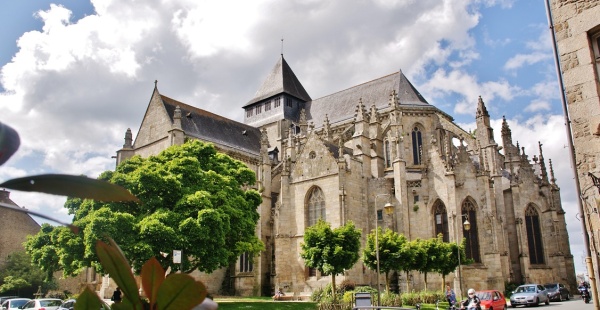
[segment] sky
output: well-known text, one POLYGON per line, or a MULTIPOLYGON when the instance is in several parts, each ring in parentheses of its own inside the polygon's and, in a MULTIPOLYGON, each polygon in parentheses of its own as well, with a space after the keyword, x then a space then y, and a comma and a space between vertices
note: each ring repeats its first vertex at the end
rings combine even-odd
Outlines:
MULTIPOLYGON (((249 1, 147 0, 26 0, 14 1, 2 0, 0 4, 0 120, 17 130, 21 138, 21 148, 0 170, 0 182, 13 178, 46 173, 81 174, 96 178, 103 171, 115 169, 115 152, 122 147, 127 127, 136 134, 157 80, 160 93, 172 98, 238 121, 243 121, 243 106, 251 99, 282 54, 313 99, 402 70, 429 103, 454 117, 456 123, 468 131, 474 129, 477 100, 481 96, 489 111, 497 142, 501 143, 500 133, 502 117, 506 116, 514 142, 518 141, 530 158, 539 154, 538 141, 542 143, 547 166, 550 158, 560 189, 577 274, 585 273, 583 237, 576 196, 574 177, 567 147, 567 137, 544 0, 330 0, 249 1)), ((11 199, 21 206, 67 221, 71 219, 63 207, 65 197, 12 191, 11 199)))

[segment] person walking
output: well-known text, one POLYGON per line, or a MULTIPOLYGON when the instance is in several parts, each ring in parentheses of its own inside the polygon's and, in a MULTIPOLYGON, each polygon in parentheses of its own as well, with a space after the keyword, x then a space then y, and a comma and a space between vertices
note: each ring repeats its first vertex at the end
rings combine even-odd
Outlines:
POLYGON ((468 291, 468 298, 464 301, 462 302, 461 309, 472 310, 481 310, 480 302, 481 302, 479 298, 476 296, 475 291, 472 287, 468 291))
POLYGON ((116 303, 120 303, 122 300, 122 293, 119 287, 117 287, 115 291, 114 290, 113 294, 111 298, 111 302, 112 301, 116 303))

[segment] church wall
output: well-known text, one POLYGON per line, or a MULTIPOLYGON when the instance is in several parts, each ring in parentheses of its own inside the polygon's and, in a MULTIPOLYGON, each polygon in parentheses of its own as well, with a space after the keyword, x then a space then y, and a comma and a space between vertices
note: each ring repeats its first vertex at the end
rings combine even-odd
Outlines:
POLYGON ((156 90, 151 99, 147 110, 133 145, 134 149, 154 143, 157 141, 167 137, 168 133, 172 126, 172 123, 163 105, 162 100, 156 90))

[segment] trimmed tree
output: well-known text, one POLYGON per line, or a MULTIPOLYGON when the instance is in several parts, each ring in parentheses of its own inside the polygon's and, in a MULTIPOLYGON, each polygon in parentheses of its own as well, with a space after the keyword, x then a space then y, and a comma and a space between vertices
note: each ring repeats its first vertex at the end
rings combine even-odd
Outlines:
POLYGON ((336 300, 336 291, 335 276, 352 267, 358 261, 359 257, 361 230, 356 228, 354 224, 350 221, 338 228, 332 229, 329 223, 319 219, 315 225, 307 228, 304 234, 304 240, 301 244, 301 256, 304 260, 306 266, 317 269, 324 275, 331 275, 332 279, 332 291, 334 304, 336 300))
POLYGON ((101 202, 76 198, 67 200, 65 206, 74 217, 73 224, 81 228, 82 233, 74 234, 64 227, 50 228, 50 238, 39 235, 29 239, 26 245, 28 251, 39 251, 39 255, 32 253, 33 261, 40 266, 44 266, 45 253, 55 252, 59 262, 58 267, 67 275, 75 275, 84 267, 92 266, 102 271, 95 250, 96 240, 107 240, 107 236, 112 237, 121 248, 135 270, 139 271, 144 263, 154 256, 164 269, 187 272, 197 270, 208 273, 234 262, 244 252, 257 253, 265 247, 254 232, 259 218, 257 209, 261 202, 261 197, 258 191, 249 188, 255 183, 255 173, 243 163, 217 151, 212 144, 191 140, 179 146, 173 146, 156 155, 145 158, 135 156, 118 166, 116 170, 103 173, 99 178, 124 187, 143 202, 101 202), (173 250, 182 250, 181 264, 173 263, 173 250))
MULTIPOLYGON (((378 227, 378 236, 379 258, 379 267, 380 272, 385 274, 386 291, 389 291, 389 272, 393 270, 398 270, 403 263, 403 260, 407 258, 402 252, 403 249, 407 241, 404 235, 399 234, 387 228, 383 234, 381 227, 378 227)), ((377 269, 377 254, 375 244, 376 235, 374 230, 367 235, 367 241, 364 249, 363 250, 362 260, 369 269, 376 271, 377 269)))

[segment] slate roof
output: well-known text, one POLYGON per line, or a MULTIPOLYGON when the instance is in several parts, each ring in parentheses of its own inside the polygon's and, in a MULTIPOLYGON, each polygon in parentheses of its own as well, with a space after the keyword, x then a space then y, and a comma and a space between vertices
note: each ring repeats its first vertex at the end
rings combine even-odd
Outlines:
POLYGON ((279 94, 284 93, 288 94, 301 100, 306 102, 311 100, 311 98, 306 91, 282 55, 281 55, 280 59, 273 68, 270 73, 256 93, 253 99, 252 99, 243 107, 246 107, 260 101, 279 94))
POLYGON ((223 145, 250 153, 256 155, 260 155, 260 148, 261 134, 259 129, 209 112, 186 104, 160 94, 160 96, 172 123, 175 109, 178 105, 180 107, 182 116, 181 120, 182 128, 187 135, 197 138, 201 140, 223 145))
POLYGON ((306 106, 307 116, 307 120, 312 122, 317 127, 321 127, 325 119, 325 115, 327 115, 331 124, 354 117, 360 97, 367 111, 367 112, 374 103, 378 109, 389 106, 389 97, 392 91, 396 90, 399 100, 401 106, 427 106, 432 107, 415 88, 401 71, 394 73, 323 97, 308 102, 306 106))

